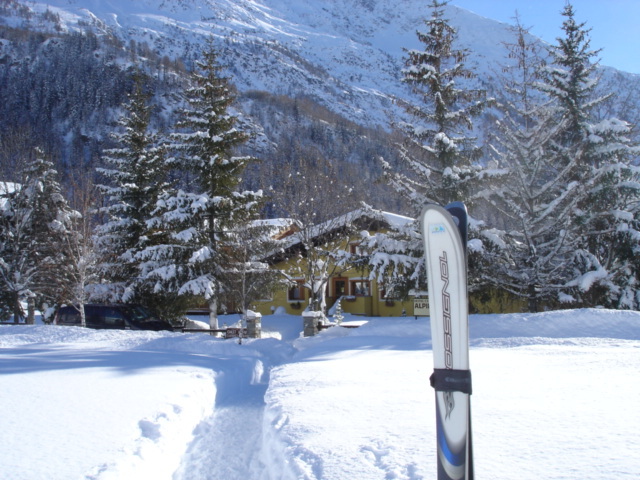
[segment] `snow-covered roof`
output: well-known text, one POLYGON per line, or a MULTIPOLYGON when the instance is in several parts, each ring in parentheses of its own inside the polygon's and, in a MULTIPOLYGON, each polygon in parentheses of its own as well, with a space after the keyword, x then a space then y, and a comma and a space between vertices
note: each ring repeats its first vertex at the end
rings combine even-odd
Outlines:
POLYGON ((263 227, 267 230, 269 238, 279 240, 288 236, 297 229, 297 224, 296 220, 288 218, 277 218, 275 219, 266 219, 256 220, 251 223, 255 226, 263 227))
POLYGON ((361 208, 349 212, 336 218, 323 223, 315 227, 314 236, 320 236, 336 229, 349 226, 363 219, 368 219, 380 221, 392 228, 398 228, 412 222, 412 218, 399 215, 379 210, 368 208, 361 208))
MULTIPOLYGON (((409 217, 369 208, 359 208, 327 221, 314 226, 310 230, 306 232, 306 235, 312 238, 318 238, 344 228, 355 224, 362 220, 369 220, 379 222, 392 229, 397 229, 405 225, 414 221, 414 219, 409 217)), ((294 234, 286 239, 285 249, 290 248, 301 242, 300 234, 294 234)))
POLYGON ((384 219, 392 228, 394 227, 396 228, 404 226, 414 221, 414 219, 410 217, 400 215, 382 211, 379 211, 380 214, 384 219))

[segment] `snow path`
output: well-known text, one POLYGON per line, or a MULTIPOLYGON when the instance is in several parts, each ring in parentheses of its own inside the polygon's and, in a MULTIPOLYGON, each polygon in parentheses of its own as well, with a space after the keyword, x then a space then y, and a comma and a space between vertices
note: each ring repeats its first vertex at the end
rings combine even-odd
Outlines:
POLYGON ((194 438, 182 459, 181 466, 174 475, 174 480, 207 480, 211 479, 242 480, 255 477, 254 472, 261 469, 258 457, 261 445, 262 422, 264 407, 264 396, 268 383, 260 373, 262 369, 262 361, 256 360, 251 371, 250 365, 240 365, 219 373, 216 382, 217 392, 213 414, 202 421, 194 431, 194 438))
POLYGON ((243 480, 258 478, 254 473, 260 470, 259 454, 261 443, 261 431, 264 406, 240 406, 217 409, 213 415, 202 422, 194 432, 195 438, 183 457, 181 466, 173 476, 173 480, 206 480, 210 479, 243 480))
POLYGON ((245 349, 245 356, 238 361, 229 362, 215 374, 216 393, 212 414, 202 420, 193 433, 193 439, 190 443, 172 480, 244 480, 261 478, 266 470, 264 462, 271 463, 263 451, 265 397, 270 381, 270 372, 273 367, 291 361, 295 351, 289 344, 272 338, 261 340, 244 340, 243 345, 237 345, 237 349, 245 349))

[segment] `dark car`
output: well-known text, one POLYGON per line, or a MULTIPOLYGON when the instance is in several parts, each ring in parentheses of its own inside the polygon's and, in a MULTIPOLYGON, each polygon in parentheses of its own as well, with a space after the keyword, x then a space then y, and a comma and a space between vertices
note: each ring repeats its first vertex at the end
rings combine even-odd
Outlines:
MULTIPOLYGON (((174 330, 171 324, 155 317, 145 308, 139 305, 131 304, 105 305, 99 304, 85 304, 86 327, 100 329, 120 329, 143 330, 152 330, 156 331, 165 330, 174 330)), ((74 306, 63 306, 57 311, 54 322, 56 325, 81 326, 81 320, 79 308, 74 306)))

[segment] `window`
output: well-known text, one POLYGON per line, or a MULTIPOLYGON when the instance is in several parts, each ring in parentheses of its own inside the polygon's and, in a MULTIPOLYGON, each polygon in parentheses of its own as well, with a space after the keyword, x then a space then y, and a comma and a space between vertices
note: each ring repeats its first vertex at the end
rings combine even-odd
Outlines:
POLYGON ((302 280, 296 280, 295 285, 289 288, 288 293, 288 301, 300 301, 305 299, 304 285, 302 280))
POLYGON ((64 307, 60 310, 58 322, 65 325, 71 325, 80 324, 81 319, 80 314, 74 307, 64 307))
POLYGON ((371 296, 370 284, 369 280, 357 279, 359 280, 351 280, 350 285, 350 289, 351 295, 358 296, 371 296))
POLYGON ((333 283, 334 297, 338 298, 347 294, 347 279, 342 278, 338 278, 333 280, 333 283))
POLYGON ((364 253, 363 252, 360 246, 360 243, 352 243, 349 245, 350 251, 350 253, 354 255, 361 255, 364 253))
POLYGON ((107 327, 120 327, 125 326, 125 321, 123 313, 119 309, 113 308, 108 308, 108 307, 104 309, 103 315, 104 323, 107 327))

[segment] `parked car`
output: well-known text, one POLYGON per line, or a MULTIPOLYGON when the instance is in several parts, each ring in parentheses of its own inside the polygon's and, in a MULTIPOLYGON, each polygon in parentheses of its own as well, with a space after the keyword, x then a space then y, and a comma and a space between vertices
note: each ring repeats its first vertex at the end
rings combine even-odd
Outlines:
MULTIPOLYGON (((156 331, 165 330, 174 330, 170 323, 155 317, 145 308, 140 305, 132 304, 103 305, 101 304, 85 304, 86 327, 100 329, 120 329, 143 330, 152 330, 156 331)), ((54 324, 72 326, 81 326, 81 320, 79 308, 75 306, 63 306, 57 312, 54 320, 54 324)))

